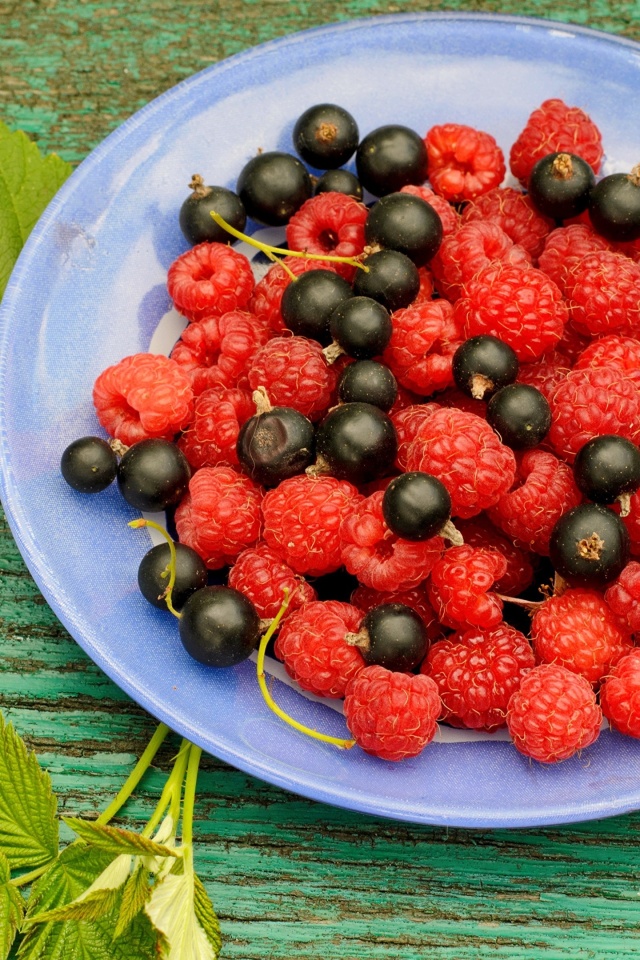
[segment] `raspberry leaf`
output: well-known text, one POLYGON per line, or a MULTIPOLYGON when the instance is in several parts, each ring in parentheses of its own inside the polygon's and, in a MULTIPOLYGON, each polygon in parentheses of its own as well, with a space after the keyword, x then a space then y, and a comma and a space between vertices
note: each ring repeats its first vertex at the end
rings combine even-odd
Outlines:
POLYGON ((83 840, 101 850, 116 856, 121 854, 138 855, 146 855, 156 857, 179 857, 179 852, 174 849, 144 837, 134 832, 121 828, 117 828, 71 817, 63 817, 64 822, 83 840))
POLYGON ((4 291, 13 266, 31 230, 47 205, 71 172, 71 166, 55 154, 43 156, 36 145, 21 131, 11 132, 7 126, 0 122, 0 297, 4 291))
POLYGON ((217 920, 204 889, 191 868, 181 874, 171 873, 155 886, 150 899, 145 908, 145 912, 157 930, 166 937, 167 945, 162 960, 217 960, 221 944, 217 920))
POLYGON ((0 851, 8 860, 11 868, 38 866, 54 858, 58 850, 58 824, 56 816, 57 801, 53 794, 49 775, 41 769, 34 753, 29 751, 10 723, 6 724, 0 715, 0 829, 0 851))
POLYGON ((114 939, 120 937, 144 907, 151 895, 152 890, 149 884, 150 871, 140 862, 125 884, 114 934, 114 939))
POLYGON ((10 868, 9 863, 5 856, 0 853, 0 960, 6 960, 11 949, 17 930, 20 926, 24 913, 25 905, 22 896, 17 888, 9 883, 10 877, 10 868))

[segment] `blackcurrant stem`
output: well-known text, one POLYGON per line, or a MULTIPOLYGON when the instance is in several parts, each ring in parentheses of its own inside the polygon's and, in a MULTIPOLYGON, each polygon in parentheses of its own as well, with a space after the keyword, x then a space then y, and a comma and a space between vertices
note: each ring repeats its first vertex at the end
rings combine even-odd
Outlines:
MULTIPOLYGON (((368 272, 369 268, 355 258, 334 256, 327 254, 314 254, 301 251, 295 251, 266 244, 237 230, 229 224, 215 211, 211 211, 210 215, 218 225, 237 239, 241 240, 260 250, 272 260, 277 259, 275 255, 291 256, 305 259, 341 263, 345 263, 368 272)), ((278 260, 281 265, 285 266, 282 261, 278 260)))
POLYGON ((170 572, 168 584, 164 593, 164 598, 168 609, 175 617, 180 618, 181 614, 174 608, 172 601, 172 592, 175 584, 177 560, 174 541, 163 527, 155 522, 144 518, 140 518, 127 524, 132 528, 137 529, 143 527, 148 526, 158 531, 165 539, 169 545, 170 553, 170 559, 169 568, 170 572))
POLYGON ((198 199, 201 199, 207 196, 211 193, 211 189, 207 186, 205 184, 203 177, 199 174, 194 174, 188 186, 193 191, 193 195, 198 199))
POLYGON ((303 734, 324 742, 329 742, 342 749, 349 749, 355 744, 355 740, 348 740, 334 737, 327 735, 301 724, 282 710, 274 701, 267 686, 264 669, 264 662, 267 645, 277 628, 289 605, 292 596, 289 588, 284 588, 283 592, 284 596, 283 603, 268 629, 261 639, 258 651, 257 664, 257 678, 264 699, 270 709, 285 722, 303 734))
POLYGON ((334 341, 322 350, 328 365, 332 365, 341 355, 345 355, 346 351, 336 342, 334 341))

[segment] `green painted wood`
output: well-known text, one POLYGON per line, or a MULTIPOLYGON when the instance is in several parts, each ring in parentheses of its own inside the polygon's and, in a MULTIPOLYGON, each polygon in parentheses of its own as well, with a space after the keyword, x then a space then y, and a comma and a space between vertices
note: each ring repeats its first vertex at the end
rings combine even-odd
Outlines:
MULTIPOLYGON (((640 955, 639 814, 573 826, 535 830, 483 832, 411 826, 362 816, 308 801, 258 781, 208 756, 203 763, 196 814, 197 862, 220 915, 228 960, 535 960, 636 960, 640 955)), ((0 120, 29 131, 42 147, 76 162, 136 109, 183 78, 221 58, 278 35, 337 20, 404 10, 482 10, 546 16, 616 32, 640 40, 639 2, 562 2, 411 2, 267 0, 67 0, 0 0, 0 120)), ((155 723, 92 664, 61 627, 32 582, 2 517, 0 521, 0 707, 35 749, 50 772, 64 812, 91 816, 109 801, 151 735, 155 723)), ((136 826, 149 815, 178 740, 170 741, 125 811, 124 822, 136 826)))

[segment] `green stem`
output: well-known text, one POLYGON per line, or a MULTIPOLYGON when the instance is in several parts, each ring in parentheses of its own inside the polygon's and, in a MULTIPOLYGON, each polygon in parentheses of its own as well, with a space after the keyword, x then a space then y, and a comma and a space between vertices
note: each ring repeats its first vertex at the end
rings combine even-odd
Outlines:
MULTIPOLYGON (((182 785, 187 765, 190 747, 190 741, 183 740, 174 764, 173 769, 166 782, 154 813, 142 832, 142 837, 150 837, 161 821, 167 808, 171 803, 172 809, 172 815, 175 811, 176 795, 178 799, 177 811, 179 814, 179 803, 182 785)), ((178 817, 174 816, 174 825, 178 817)))
POLYGON ((193 840, 193 817, 195 801, 196 787, 202 750, 192 743, 189 758, 185 785, 183 809, 182 842, 185 847, 190 847, 193 840))
POLYGON ((49 868, 56 858, 52 858, 43 865, 33 870, 18 877, 12 879, 8 882, 14 886, 19 887, 30 883, 39 878, 49 868))
POLYGON ((96 823, 100 825, 107 824, 121 808, 135 789, 155 757, 161 745, 170 731, 166 724, 161 723, 156 730, 152 738, 127 780, 114 799, 102 814, 97 818, 96 823))

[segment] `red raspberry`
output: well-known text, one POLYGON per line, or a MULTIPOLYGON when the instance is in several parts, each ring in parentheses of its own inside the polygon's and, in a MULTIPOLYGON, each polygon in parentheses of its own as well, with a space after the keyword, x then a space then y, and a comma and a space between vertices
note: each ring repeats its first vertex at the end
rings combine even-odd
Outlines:
POLYGON ((390 671, 383 667, 375 665, 366 667, 349 683, 344 703, 344 712, 347 725, 359 746, 366 752, 386 760, 395 761, 418 755, 433 738, 437 730, 437 720, 441 706, 436 684, 432 679, 423 675, 411 675, 390 671))
POLYGON ((588 255, 597 251, 610 249, 609 242, 596 233, 589 225, 580 223, 566 226, 553 230, 546 239, 544 248, 539 257, 538 267, 553 280, 564 293, 566 279, 572 270, 588 255))
POLYGON ((403 471, 407 470, 407 458, 411 445, 423 423, 428 419, 431 414, 441 408, 437 403, 412 404, 397 412, 390 414, 396 433, 398 447, 396 459, 396 466, 403 471))
POLYGON ((489 511, 490 520, 505 533, 537 553, 545 556, 549 555, 549 542, 552 530, 560 516, 580 503, 582 497, 576 485, 571 468, 551 453, 537 448, 525 453, 518 462, 516 484, 489 511))
POLYGON ((428 576, 442 553, 444 543, 441 537, 435 536, 424 541, 409 541, 395 536, 389 529, 383 517, 382 510, 383 491, 378 491, 355 505, 347 516, 343 519, 340 531, 342 561, 348 572, 356 576, 361 583, 379 591, 407 590, 417 585, 428 576))
POLYGON ((298 573, 320 576, 335 571, 341 566, 340 539, 340 525, 361 498, 356 488, 346 481, 341 481, 329 476, 317 476, 300 475, 285 480, 276 488, 267 492, 263 504, 264 526, 264 540, 298 573))
POLYGON ((202 392, 196 401, 193 422, 178 440, 178 446, 183 452, 192 468, 211 467, 221 464, 238 465, 236 443, 241 426, 255 413, 255 406, 248 392, 235 388, 218 387, 202 392))
POLYGON ((556 346, 551 356, 566 363, 567 366, 572 367, 575 363, 578 357, 591 342, 591 337, 577 330, 569 320, 565 326, 562 338, 556 346))
POLYGON ((229 572, 228 585, 239 591, 251 600, 260 617, 266 620, 274 618, 282 605, 285 587, 290 590, 290 601, 285 615, 288 617, 293 611, 317 599, 316 591, 305 579, 298 575, 264 542, 259 542, 255 545, 241 552, 229 572))
POLYGON ((502 601, 490 589, 507 571, 507 562, 503 555, 495 551, 464 545, 447 549, 433 569, 428 587, 428 596, 442 624, 458 630, 473 627, 489 629, 502 621, 502 601))
POLYGON ((534 572, 529 553, 500 533, 483 514, 467 520, 456 520, 456 527, 462 535, 465 543, 472 547, 498 551, 507 561, 507 571, 494 585, 495 593, 516 597, 533 582, 534 572))
POLYGON ((417 405, 420 401, 421 397, 399 384, 398 385, 398 390, 396 399, 393 405, 388 412, 388 416, 392 417, 411 406, 417 405))
POLYGON ((433 275, 427 267, 422 266, 418 268, 419 280, 419 289, 418 293, 412 302, 413 307, 426 302, 432 301, 435 288, 433 275))
POLYGON ((440 217, 443 229, 443 236, 448 236, 456 231, 460 224, 460 216, 454 207, 447 201, 437 194, 426 185, 407 185, 401 188, 400 192, 409 193, 422 199, 433 207, 440 217))
POLYGON ((452 515, 466 518, 471 517, 497 502, 512 485, 516 470, 516 462, 513 452, 502 444, 487 423, 473 414, 453 408, 443 409, 434 412, 420 427, 407 455, 407 468, 430 473, 440 479, 449 492, 452 502, 452 515))
POLYGON ((245 256, 226 244, 205 242, 200 244, 178 257, 169 268, 167 280, 169 294, 178 310, 191 321, 197 321, 213 314, 221 315, 230 311, 242 310, 247 306, 254 287, 254 279, 250 262, 245 256))
POLYGON ((424 583, 416 587, 402 591, 381 592, 360 584, 351 595, 351 603, 364 613, 382 604, 400 603, 410 607, 421 617, 426 628, 428 637, 431 642, 443 637, 443 631, 431 604, 428 599, 424 583))
POLYGON ((630 635, 621 629, 618 618, 609 608, 600 594, 584 588, 566 589, 562 595, 549 597, 536 611, 531 622, 531 634, 535 652, 539 662, 556 663, 584 677, 592 684, 599 682, 628 650, 631 645, 630 635))
POLYGON ((621 370, 640 387, 640 339, 613 334, 595 340, 581 352, 575 363, 575 369, 584 369, 590 367, 616 367, 621 370))
POLYGON ((622 518, 630 537, 630 545, 631 553, 636 556, 640 556, 640 491, 637 491, 630 496, 629 511, 628 515, 622 518))
POLYGON ((173 439, 176 433, 186 427, 193 417, 193 392, 188 378, 174 361, 160 354, 140 353, 125 358, 102 372, 96 380, 93 389, 93 401, 99 421, 109 434, 128 446, 148 438, 173 439))
POLYGON ((330 406, 336 385, 337 374, 333 366, 329 366, 319 343, 302 337, 293 336, 274 338, 264 345, 255 355, 248 372, 249 385, 254 390, 261 386, 265 388, 273 406, 287 406, 292 407, 312 420, 319 420, 330 406))
POLYGON ((462 216, 463 223, 480 220, 496 220, 504 232, 510 237, 514 244, 518 244, 528 252, 534 261, 542 252, 546 238, 554 226, 554 222, 537 211, 528 196, 510 187, 498 187, 478 198, 466 207, 462 216))
POLYGON ((195 473, 189 484, 189 491, 175 511, 175 523, 180 541, 193 548, 202 558, 210 569, 217 569, 234 562, 241 551, 257 542, 261 532, 261 511, 262 490, 248 478, 235 471, 232 467, 224 465, 210 468, 204 467, 195 473))
POLYGON ((525 127, 511 147, 510 156, 510 168, 512 173, 525 187, 533 168, 538 160, 551 153, 565 152, 580 156, 590 165, 595 173, 599 172, 603 155, 602 140, 600 131, 587 114, 578 107, 569 107, 560 99, 550 99, 544 101, 529 117, 525 127))
POLYGON ((552 352, 533 362, 521 364, 517 378, 517 382, 526 384, 536 388, 549 400, 559 383, 563 381, 571 369, 563 359, 545 359, 548 357, 555 358, 556 354, 552 352))
MULTIPOLYGON (((249 304, 250 311, 270 328, 273 333, 280 333, 286 329, 280 310, 283 293, 292 281, 290 276, 280 263, 276 263, 269 269, 265 275, 256 285, 249 304)), ((289 256, 281 260, 296 277, 311 270, 322 269, 335 271, 337 265, 327 261, 321 261, 289 256)))
POLYGON ((498 186, 503 180, 506 170, 504 156, 492 135, 465 125, 449 123, 432 127, 427 133, 425 139, 428 155, 428 178, 435 192, 449 201, 457 203, 472 200, 498 186))
POLYGON ((525 676, 519 689, 510 699, 507 712, 507 724, 515 746, 523 754, 544 763, 551 763, 567 759, 577 752, 591 745, 598 737, 602 720, 602 713, 596 702, 595 695, 589 681, 557 664, 543 664, 536 667, 525 676))
POLYGON ((536 268, 497 263, 484 268, 466 284, 463 295, 454 306, 455 317, 462 327, 466 337, 489 334, 495 335, 512 347, 521 361, 532 361, 553 347, 561 339, 568 316, 567 308, 557 287, 544 273, 536 268))
POLYGON ((424 396, 454 384, 451 369, 453 355, 464 339, 460 325, 455 321, 453 307, 444 299, 428 301, 399 310, 392 315, 393 329, 390 341, 383 354, 383 360, 391 369, 400 383, 407 388, 424 396))
POLYGON ((601 688, 600 699, 603 713, 614 729, 629 736, 640 737, 640 649, 634 648, 621 658, 601 688))
POLYGON ((624 620, 631 632, 640 634, 640 563, 633 561, 625 566, 617 580, 606 589, 604 599, 613 612, 624 620))
POLYGON ((637 443, 640 439, 640 391, 634 381, 623 371, 618 368, 591 367, 584 369, 572 370, 556 388, 550 399, 552 411, 552 425, 547 438, 559 455, 572 463, 578 451, 586 442, 596 436, 606 434, 617 434, 637 443))
POLYGON ((180 339, 172 350, 171 357, 190 378, 195 396, 212 387, 223 386, 246 386, 246 374, 251 361, 258 349, 267 342, 269 335, 268 328, 249 313, 241 311, 234 311, 218 316, 209 316, 194 324, 190 324, 183 332, 180 339))
POLYGON ((526 266, 531 266, 531 257, 522 247, 513 243, 497 222, 493 221, 476 220, 462 225, 454 235, 443 239, 439 249, 430 262, 430 267, 435 277, 437 288, 441 295, 453 302, 463 294, 462 287, 476 275, 479 270, 495 261, 526 266))
MULTIPOLYGON (((347 195, 335 192, 326 192, 308 199, 291 218, 286 229, 287 242, 290 249, 321 255, 327 255, 343 257, 355 257, 363 252, 365 245, 364 225, 368 215, 368 209, 364 204, 347 195)), ((337 263, 334 268, 347 279, 353 278, 355 268, 350 265, 337 263)))
POLYGON ((633 337, 640 336, 640 265, 622 255, 611 251, 603 250, 585 256, 568 274, 565 284, 565 294, 572 322, 593 335, 610 333, 617 330, 633 337))
POLYGON ((453 726, 492 731, 506 725, 506 712, 510 697, 519 687, 526 672, 535 667, 535 659, 528 640, 521 632, 506 624, 500 624, 490 630, 470 629, 434 644, 420 670, 433 678, 437 684, 443 707, 440 718, 453 726))

